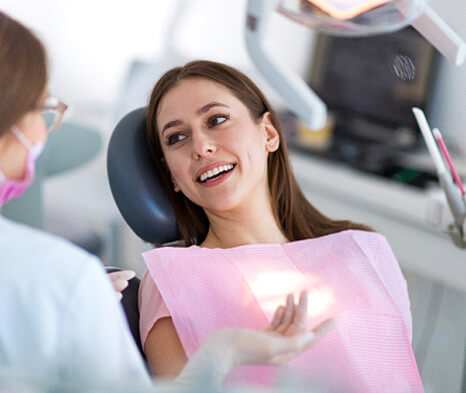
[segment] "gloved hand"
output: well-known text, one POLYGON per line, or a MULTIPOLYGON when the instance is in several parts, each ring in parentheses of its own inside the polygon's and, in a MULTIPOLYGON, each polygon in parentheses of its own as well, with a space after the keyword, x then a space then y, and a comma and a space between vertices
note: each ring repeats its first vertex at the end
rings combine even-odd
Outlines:
POLYGON ((128 285, 128 281, 135 277, 136 275, 137 274, 133 271, 127 270, 123 270, 121 271, 113 272, 108 274, 109 277, 114 288, 116 292, 117 299, 120 300, 122 299, 122 292, 128 285))
POLYGON ((270 324, 265 330, 261 331, 246 329, 221 329, 213 333, 207 338, 202 346, 191 358, 175 381, 179 384, 190 385, 195 383, 196 379, 202 374, 202 370, 208 369, 211 374, 213 384, 220 387, 225 377, 231 369, 238 365, 255 364, 281 365, 310 348, 327 332, 335 325, 335 319, 326 320, 310 331, 306 329, 308 302, 307 292, 302 292, 298 304, 295 304, 293 295, 287 295, 286 305, 278 307, 270 324))

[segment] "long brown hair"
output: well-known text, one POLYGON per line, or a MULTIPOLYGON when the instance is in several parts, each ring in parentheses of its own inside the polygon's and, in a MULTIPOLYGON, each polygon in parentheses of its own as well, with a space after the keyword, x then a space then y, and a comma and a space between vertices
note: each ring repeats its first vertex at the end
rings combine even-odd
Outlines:
POLYGON ((186 245, 199 244, 205 239, 209 228, 209 221, 203 209, 192 202, 181 193, 173 190, 169 169, 165 163, 164 159, 157 126, 157 111, 161 101, 167 92, 184 79, 195 78, 209 79, 226 87, 248 108, 253 119, 258 122, 265 112, 270 112, 272 122, 279 134, 280 142, 278 150, 268 155, 267 167, 269 188, 273 205, 273 210, 275 218, 286 238, 291 241, 317 237, 350 229, 355 229, 371 231, 372 229, 364 225, 345 220, 332 220, 326 217, 308 202, 296 181, 289 164, 288 153, 282 128, 277 115, 263 94, 251 80, 239 71, 224 64, 208 61, 192 61, 184 66, 171 69, 162 76, 156 84, 151 94, 147 110, 147 122, 146 137, 155 166, 173 207, 179 230, 186 245))
POLYGON ((0 106, 0 138, 23 116, 37 106, 44 93, 47 82, 47 61, 46 52, 41 42, 32 32, 20 23, 0 11, 0 93, 1 97, 0 106))

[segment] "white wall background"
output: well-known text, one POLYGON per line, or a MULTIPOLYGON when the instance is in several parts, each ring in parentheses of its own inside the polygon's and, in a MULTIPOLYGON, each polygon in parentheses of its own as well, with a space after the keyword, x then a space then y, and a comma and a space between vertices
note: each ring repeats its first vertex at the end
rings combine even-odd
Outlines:
MULTIPOLYGON (((246 71, 252 69, 243 42, 243 29, 246 0, 185 0, 182 14, 175 15, 178 2, 158 0, 0 0, 0 8, 34 29, 48 47, 52 67, 51 86, 55 94, 75 106, 84 105, 114 105, 122 79, 130 61, 136 57, 151 60, 163 59, 168 39, 167 35, 171 22, 176 20, 176 28, 172 36, 174 50, 187 58, 209 58, 229 63, 246 71)), ((466 66, 455 68, 445 61, 441 62, 439 83, 435 86, 431 121, 466 149, 466 66)), ((273 44, 273 53, 279 61, 304 75, 310 63, 312 50, 312 32, 277 15, 273 23, 275 29, 271 37, 273 44)), ((431 5, 459 35, 466 39, 466 2, 453 0, 432 0, 431 5)), ((273 102, 281 103, 277 96, 271 96, 273 102)), ((264 88, 263 82, 259 78, 258 83, 264 88)))
MULTIPOLYGON (((0 8, 32 28, 45 43, 49 51, 52 69, 50 84, 55 94, 75 106, 84 103, 113 104, 118 94, 121 80, 131 60, 138 58, 156 61, 162 59, 166 50, 170 25, 175 20, 176 27, 170 35, 174 50, 187 59, 206 58, 222 61, 244 69, 252 68, 243 43, 243 22, 245 18, 245 0, 226 1, 206 0, 196 0, 180 1, 184 5, 182 14, 175 15, 178 1, 144 0, 40 0, 0 0, 0 8)), ((279 58, 296 70, 304 72, 310 60, 308 48, 311 40, 312 32, 277 15, 275 23, 277 30, 272 38, 279 58)))

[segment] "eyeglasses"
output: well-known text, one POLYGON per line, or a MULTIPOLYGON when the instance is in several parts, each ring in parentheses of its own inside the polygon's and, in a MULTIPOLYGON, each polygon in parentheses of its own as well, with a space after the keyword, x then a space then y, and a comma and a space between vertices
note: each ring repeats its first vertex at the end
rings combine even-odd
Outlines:
POLYGON ((55 132, 60 126, 62 122, 64 114, 68 107, 67 105, 55 97, 49 96, 45 101, 43 105, 39 108, 43 117, 49 134, 55 132))

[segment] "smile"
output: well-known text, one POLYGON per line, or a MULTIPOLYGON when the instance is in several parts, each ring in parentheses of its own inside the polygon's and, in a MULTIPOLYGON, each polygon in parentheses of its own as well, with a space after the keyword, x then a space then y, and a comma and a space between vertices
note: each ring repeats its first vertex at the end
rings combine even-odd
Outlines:
POLYGON ((212 182, 218 179, 227 173, 231 172, 237 164, 228 164, 226 165, 220 165, 216 167, 202 173, 197 179, 198 182, 203 183, 207 183, 212 182))

